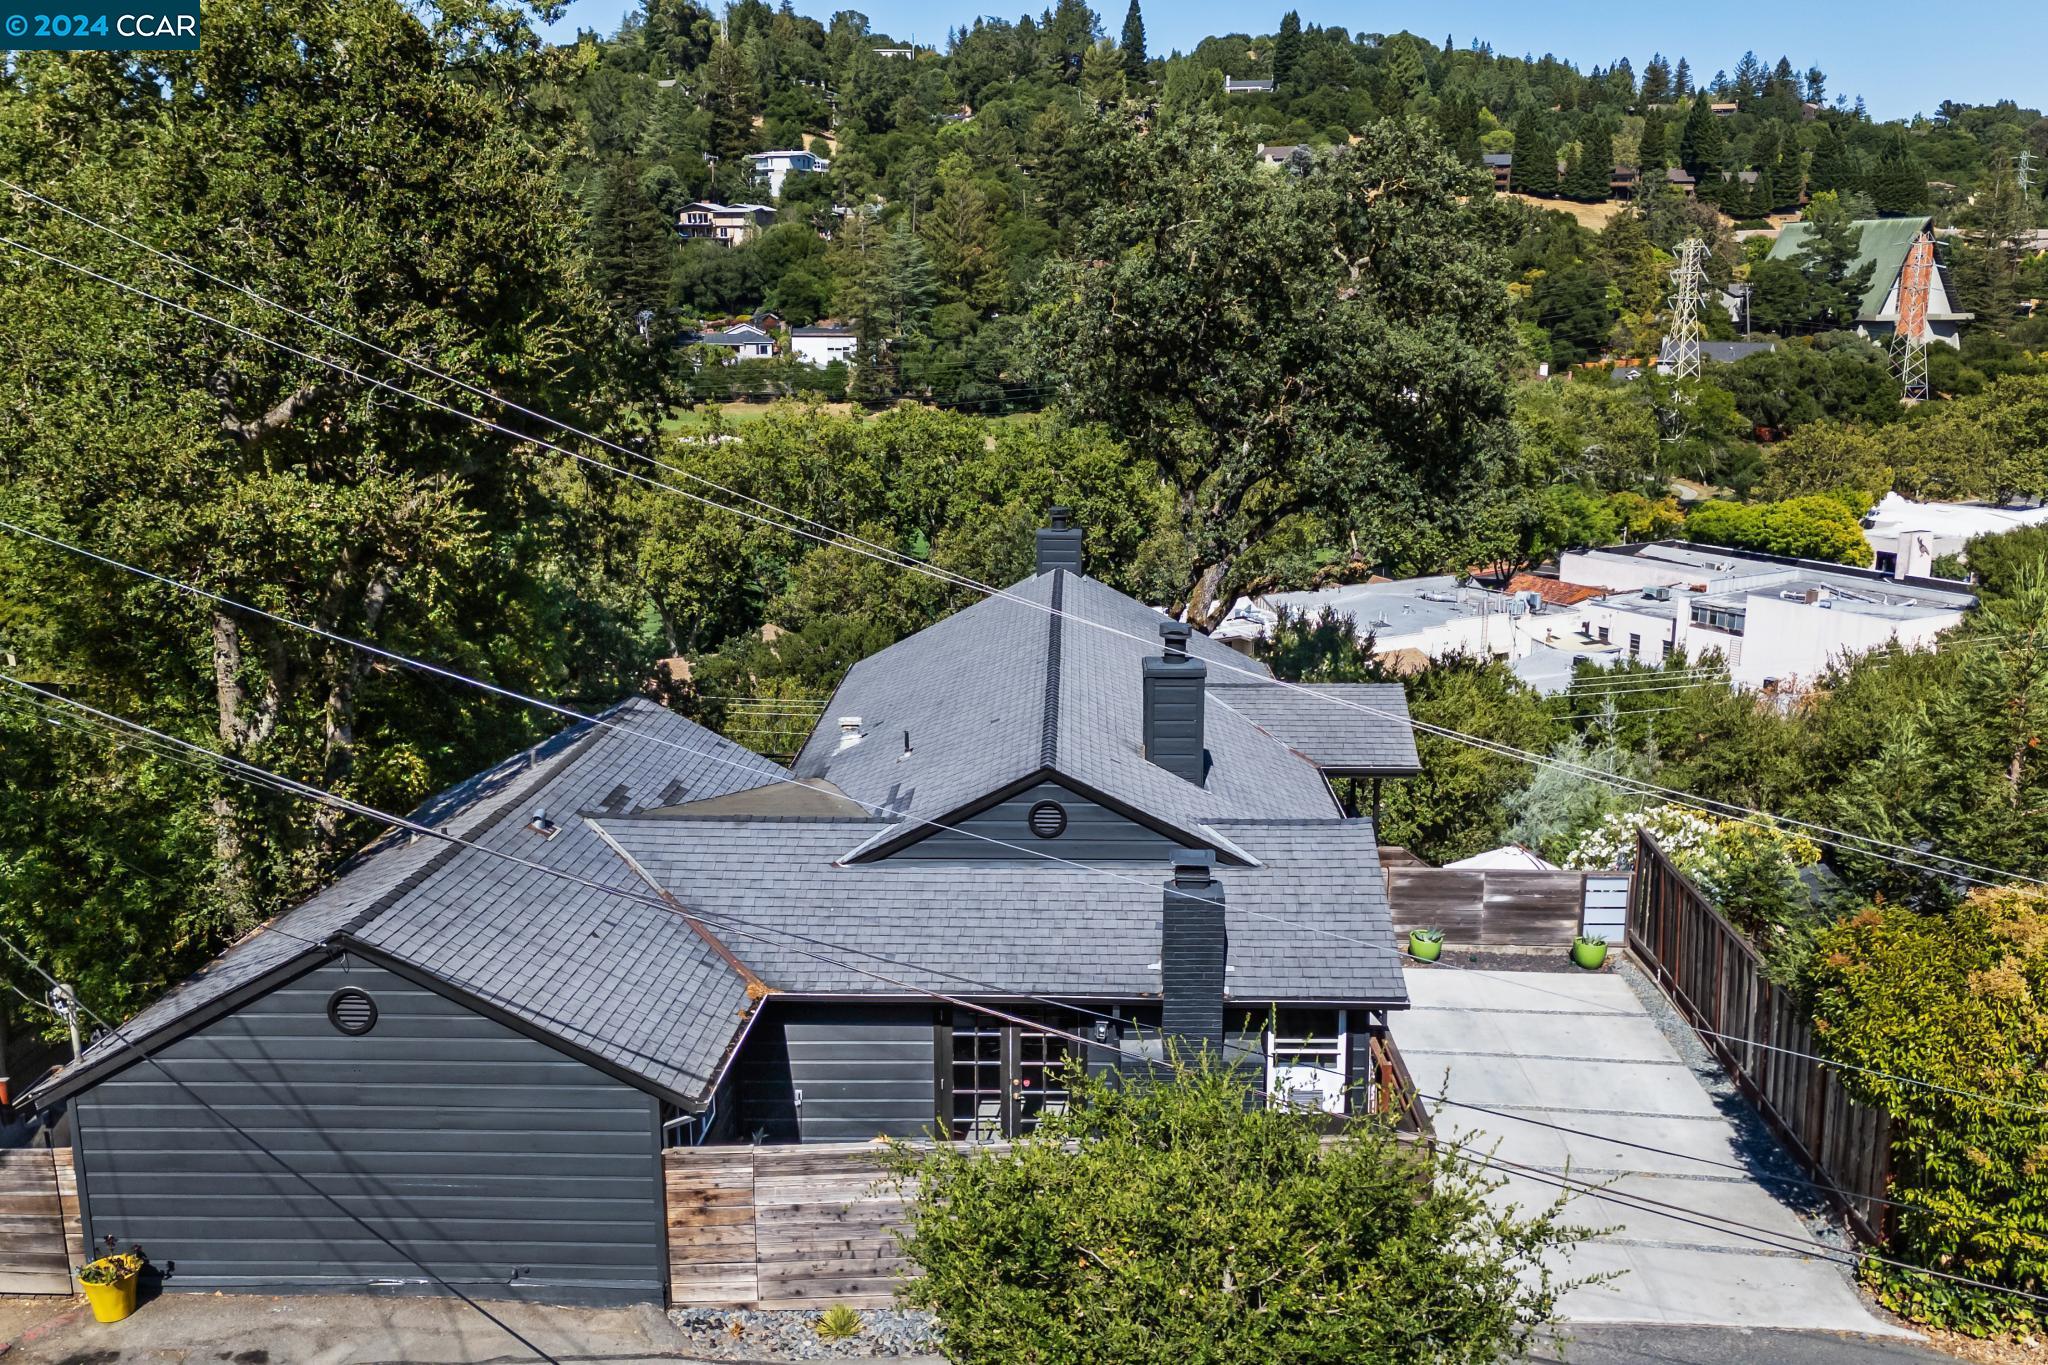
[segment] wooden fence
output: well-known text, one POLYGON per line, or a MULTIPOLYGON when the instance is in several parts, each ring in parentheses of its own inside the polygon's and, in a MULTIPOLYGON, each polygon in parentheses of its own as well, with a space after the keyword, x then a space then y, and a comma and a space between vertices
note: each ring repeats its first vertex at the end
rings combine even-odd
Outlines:
POLYGON ((71 1267, 82 1260, 82 1236, 77 1232, 78 1210, 70 1149, 34 1145, 0 1150, 0 1294, 72 1294, 71 1267))
POLYGON ((902 1224, 904 1200, 884 1175, 874 1144, 818 1144, 672 1149, 665 1152, 671 1302, 679 1306, 724 1306, 768 1309, 813 1307, 836 1301, 859 1307, 888 1307, 897 1281, 909 1269, 892 1230, 902 1224))
POLYGON ((1645 833, 1640 834, 1629 903, 1627 946, 1689 1020, 1738 1085, 1869 1242, 1884 1241, 1890 1164, 1890 1115, 1851 1101, 1835 1072, 1811 1057, 1816 1050, 1810 1023, 1794 998, 1764 978, 1757 953, 1645 833))
POLYGON ((1583 927, 1603 928, 1596 907, 1608 900, 1607 884, 1621 879, 1583 871, 1437 868, 1414 863, 1389 861, 1382 864, 1394 926, 1399 936, 1414 928, 1439 928, 1452 943, 1486 946, 1532 946, 1569 945, 1583 927))

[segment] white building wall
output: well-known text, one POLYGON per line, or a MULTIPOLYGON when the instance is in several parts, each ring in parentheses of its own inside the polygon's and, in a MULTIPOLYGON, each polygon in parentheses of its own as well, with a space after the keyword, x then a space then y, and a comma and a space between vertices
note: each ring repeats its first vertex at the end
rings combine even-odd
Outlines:
POLYGON ((849 360, 855 350, 856 340, 853 336, 806 336, 791 334, 791 348, 793 357, 800 362, 820 367, 839 361, 849 360))
POLYGON ((1702 581, 1707 575, 1701 568, 1629 555, 1609 555, 1594 551, 1567 551, 1560 558, 1559 577, 1562 582, 1622 591, 1655 586, 1675 586, 1702 581))
POLYGON ((1931 612, 1905 621, 1844 610, 1764 595, 1747 596, 1745 630, 1740 638, 1687 624, 1688 653, 1695 658, 1709 646, 1722 647, 1739 642, 1739 649, 1723 651, 1731 656, 1731 676, 1740 687, 1759 688, 1767 678, 1782 684, 1813 681, 1832 663, 1882 647, 1893 639, 1910 648, 1931 645, 1937 635, 1961 622, 1962 611, 1931 612))

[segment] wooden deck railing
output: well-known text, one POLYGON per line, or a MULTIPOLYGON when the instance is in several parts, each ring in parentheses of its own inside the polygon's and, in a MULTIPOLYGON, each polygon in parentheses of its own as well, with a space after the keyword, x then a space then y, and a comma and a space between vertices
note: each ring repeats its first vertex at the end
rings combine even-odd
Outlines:
POLYGON ((1813 1058, 1816 1048, 1810 1023, 1796 999, 1763 977, 1759 955, 1645 833, 1640 835, 1630 896, 1627 946, 1693 1026, 1735 1082, 1868 1241, 1884 1241, 1890 1164, 1890 1115, 1851 1101, 1835 1071, 1813 1058))

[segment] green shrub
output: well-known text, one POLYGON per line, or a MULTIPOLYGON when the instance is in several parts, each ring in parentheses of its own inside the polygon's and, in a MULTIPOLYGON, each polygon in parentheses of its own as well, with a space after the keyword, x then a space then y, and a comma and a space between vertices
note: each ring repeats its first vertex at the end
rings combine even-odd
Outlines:
POLYGON ((1380 1118, 1355 1120, 1327 1144, 1315 1118, 1266 1109, 1245 1079, 1206 1059, 1162 1077, 1113 1085, 1070 1071, 1070 1107, 1004 1151, 949 1145, 892 1148, 893 1168, 911 1191, 906 1253, 923 1271, 902 1293, 943 1320, 948 1357, 981 1365, 1058 1361, 1076 1365, 1185 1365, 1192 1361, 1487 1362, 1523 1358, 1532 1328, 1553 1320, 1561 1285, 1541 1259, 1586 1235, 1560 1225, 1556 1206, 1531 1218, 1488 1207, 1486 1182, 1448 1151, 1417 1150, 1380 1118))
MULTIPOLYGON (((2036 893, 2000 888, 1978 891, 1946 915, 1928 916, 1897 906, 1867 910, 1821 934, 1810 970, 1818 1048, 1830 1059, 1866 1070, 1841 1073, 1850 1094, 1893 1115, 1893 1198, 1899 1201, 1888 1253, 1898 1259, 2038 1295, 2048 1288, 2048 900, 2036 893), (1914 1084, 1872 1072, 1932 1083, 1914 1084)), ((1871 1263, 1867 1276, 1885 1305, 1914 1320, 1978 1335, 2037 1331, 2048 1319, 2035 1301, 1871 1263)))

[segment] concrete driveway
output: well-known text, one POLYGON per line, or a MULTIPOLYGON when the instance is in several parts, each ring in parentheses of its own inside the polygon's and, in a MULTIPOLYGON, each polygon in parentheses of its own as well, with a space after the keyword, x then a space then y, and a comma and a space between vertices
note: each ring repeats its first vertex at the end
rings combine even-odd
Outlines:
MULTIPOLYGON (((1405 974, 1414 1007, 1392 1016, 1392 1033, 1420 1090, 1498 1111, 1499 1116, 1446 1106, 1435 1115, 1438 1131, 1496 1158, 1766 1230, 1780 1243, 1810 1243, 1813 1232, 1794 1207, 1800 1189, 1755 1178, 1793 1170, 1740 1100, 1713 1096, 1665 1036, 1629 982, 1614 972, 1515 973, 1412 968, 1405 974)), ((1566 1296, 1561 1311, 1573 1323, 1655 1323, 1905 1335, 1868 1312, 1843 1266, 1820 1256, 1761 1246, 1740 1232, 1579 1194, 1567 1206, 1571 1222, 1614 1230, 1576 1248, 1559 1270, 1570 1276, 1624 1271, 1609 1283, 1578 1288, 1566 1296)), ((1501 1196, 1531 1208, 1549 1205, 1559 1191, 1536 1180, 1513 1175, 1501 1196)))

